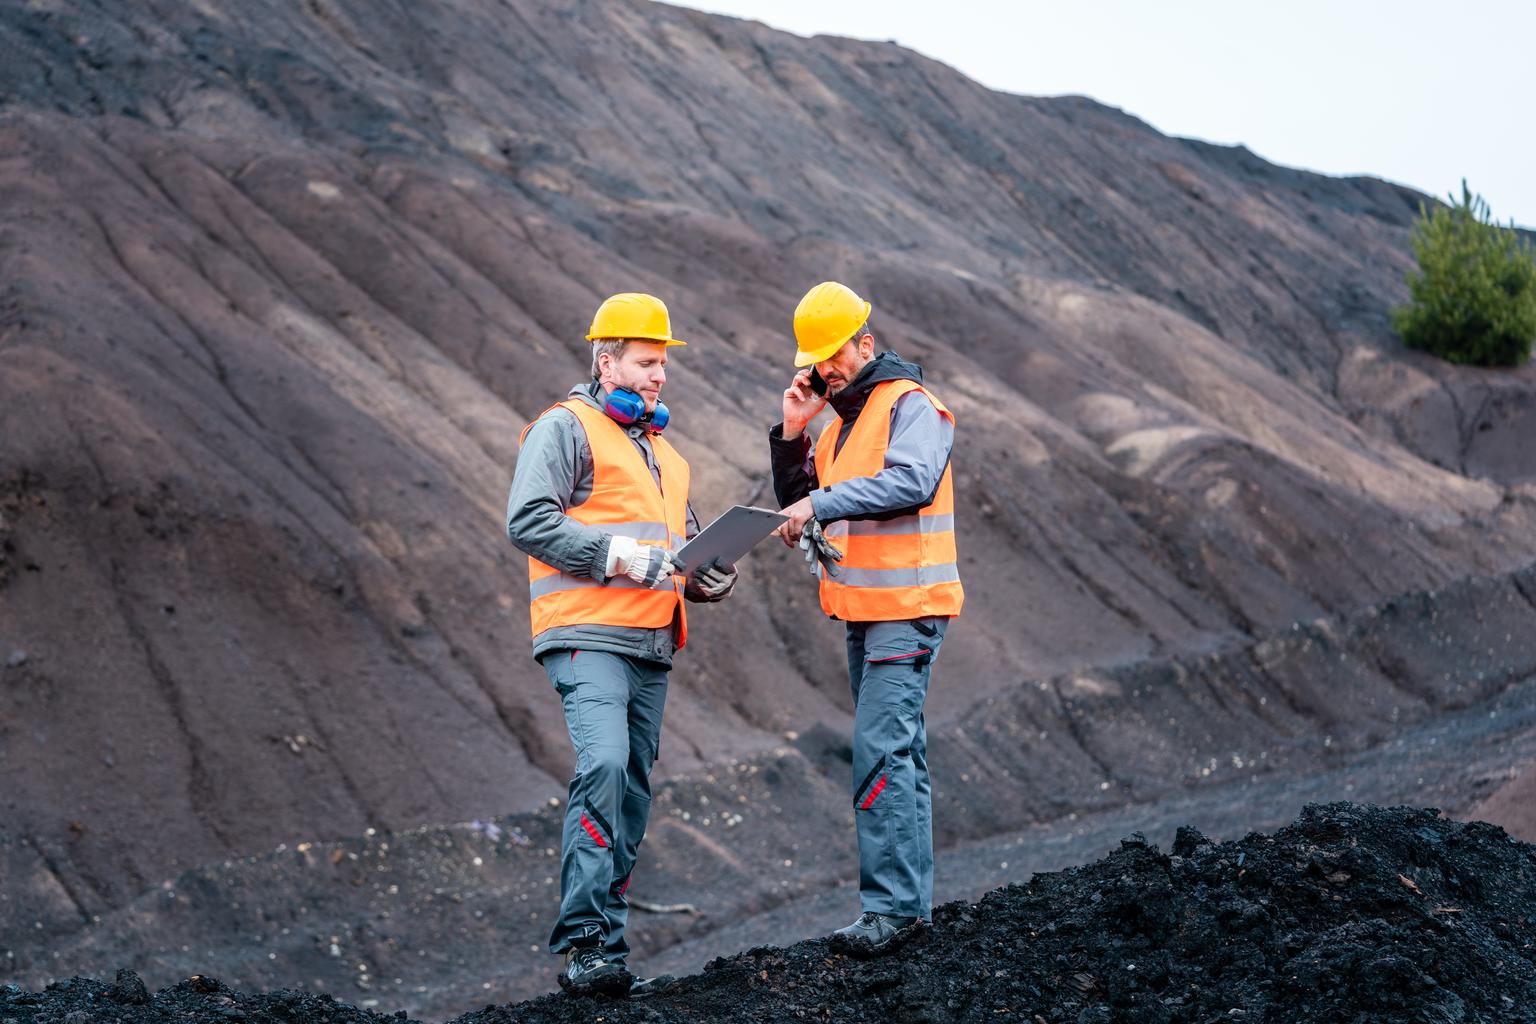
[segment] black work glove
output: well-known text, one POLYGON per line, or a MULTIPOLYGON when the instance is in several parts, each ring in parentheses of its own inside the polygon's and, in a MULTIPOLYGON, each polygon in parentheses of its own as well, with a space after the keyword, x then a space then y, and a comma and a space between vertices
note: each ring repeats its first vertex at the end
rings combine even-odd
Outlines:
POLYGON ((723 565, 712 561, 697 569, 692 578, 695 589, 710 602, 721 600, 731 592, 737 579, 737 570, 733 564, 727 563, 723 565))

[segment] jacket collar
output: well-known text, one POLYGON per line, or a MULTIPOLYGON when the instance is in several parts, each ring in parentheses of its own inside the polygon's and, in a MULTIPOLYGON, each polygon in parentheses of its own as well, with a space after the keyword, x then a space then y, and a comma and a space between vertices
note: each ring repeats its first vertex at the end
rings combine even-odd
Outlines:
POLYGON ((850 423, 860 414, 870 394, 876 385, 890 380, 911 380, 922 384, 923 371, 920 365, 903 360, 892 350, 885 350, 869 362, 843 390, 829 398, 829 404, 844 423, 850 423))

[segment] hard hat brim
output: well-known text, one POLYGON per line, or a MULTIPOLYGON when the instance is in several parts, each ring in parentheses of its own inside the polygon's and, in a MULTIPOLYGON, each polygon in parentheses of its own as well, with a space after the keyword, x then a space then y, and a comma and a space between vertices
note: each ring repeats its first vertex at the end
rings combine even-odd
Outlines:
POLYGON ((668 347, 679 346, 687 346, 687 342, 682 340, 662 335, 640 334, 628 334, 620 336, 613 336, 588 334, 585 339, 592 342, 615 340, 640 341, 649 341, 662 343, 668 347))
POLYGON ((803 351, 797 351, 794 361, 794 367, 799 368, 813 365, 822 361, 835 354, 847 342, 845 341, 826 349, 808 353, 803 351))

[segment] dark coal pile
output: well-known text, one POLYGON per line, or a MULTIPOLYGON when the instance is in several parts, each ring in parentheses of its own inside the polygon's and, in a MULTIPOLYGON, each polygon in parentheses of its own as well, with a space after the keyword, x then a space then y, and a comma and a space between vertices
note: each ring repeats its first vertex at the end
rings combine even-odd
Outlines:
POLYGON ((0 986, 0 1020, 9 1024, 87 1024, 118 1021, 129 1024, 165 1024, 190 1021, 261 1024, 268 1021, 289 1024, 345 1024, 408 1020, 403 1011, 390 1017, 340 1002, 328 995, 314 995, 288 991, 248 995, 230 989, 213 977, 195 976, 152 995, 133 971, 120 970, 113 985, 82 978, 50 985, 44 993, 27 994, 12 986, 0 986))
POLYGON ((1169 854, 1134 838, 1099 862, 995 890, 976 905, 953 903, 937 909, 932 930, 887 960, 863 963, 830 954, 823 939, 784 950, 761 949, 711 963, 705 972, 650 1003, 624 1005, 552 999, 467 1016, 458 1023, 697 1020, 770 1021, 817 1020, 1121 1022, 1165 1024, 1223 1021, 1536 1021, 1536 847, 1518 842, 1493 825, 1444 821, 1432 810, 1336 804, 1309 806, 1295 823, 1275 834, 1214 845, 1192 829, 1183 829, 1169 854))
MULTIPOLYGON (((515 1006, 492 1007, 457 1018, 454 1024, 574 1024, 681 1021, 1000 1021, 1167 1024, 1222 1022, 1536 1022, 1536 847, 1518 842, 1494 825, 1445 821, 1432 810, 1335 804, 1309 806, 1291 827, 1218 845, 1186 827, 1167 854, 1133 836, 1101 861, 995 890, 975 906, 956 902, 937 909, 932 926, 891 957, 864 962, 831 953, 823 938, 782 949, 764 947, 714 961, 658 998, 632 1002, 553 995, 515 1006)), ((260 1024, 341 1024, 384 1017, 321 997, 289 992, 244 997, 209 979, 193 979, 149 997, 126 971, 115 985, 77 980, 32 996, 13 990, 0 996, 0 1022, 235 1020, 260 1024)))

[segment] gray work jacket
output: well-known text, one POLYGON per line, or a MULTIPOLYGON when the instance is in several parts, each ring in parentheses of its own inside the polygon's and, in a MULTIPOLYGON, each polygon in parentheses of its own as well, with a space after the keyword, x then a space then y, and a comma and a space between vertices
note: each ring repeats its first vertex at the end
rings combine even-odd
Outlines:
MULTIPOLYGON (((553 408, 541 416, 528 431, 519 454, 508 499, 507 535, 516 548, 570 575, 603 581, 611 534, 598 526, 583 524, 565 514, 568 509, 586 501, 592 493, 594 462, 585 432, 576 416, 564 408, 553 408)), ((605 651, 671 666, 680 622, 676 617, 670 626, 655 629, 592 624, 551 627, 533 638, 533 654, 536 659, 551 651, 576 649, 605 651)), ((660 471, 644 425, 634 425, 626 429, 660 486, 660 471)), ((608 391, 593 381, 573 387, 567 396, 601 410, 608 391)), ((690 538, 699 531, 691 502, 687 507, 686 537, 690 538)), ((693 601, 707 600, 690 584, 684 596, 693 601)))
MULTIPOLYGON (((771 466, 776 496, 782 508, 810 495, 815 519, 824 524, 844 519, 876 518, 919 508, 932 501, 950 461, 954 437, 954 425, 940 414, 925 394, 914 390, 901 396, 891 410, 888 445, 882 470, 868 477, 857 477, 832 486, 821 486, 815 462, 815 445, 807 430, 789 441, 783 437, 783 424, 776 424, 769 430, 771 466)), ((863 401, 853 397, 854 392, 866 393, 877 383, 894 379, 923 380, 921 367, 898 358, 893 352, 884 352, 851 382, 844 394, 862 410, 863 401)), ((858 415, 846 415, 834 451, 840 451, 858 415)), ((840 400, 833 399, 834 411, 842 414, 853 410, 836 408, 840 400)))

